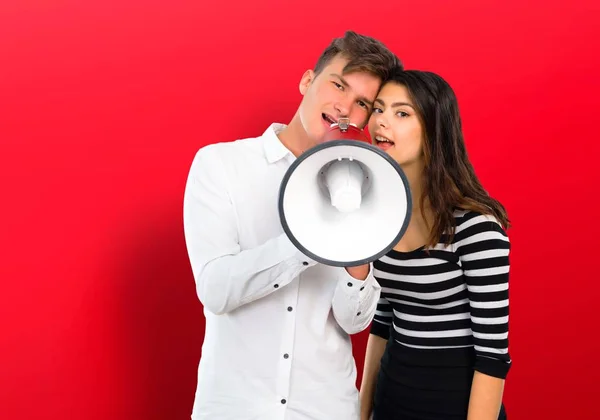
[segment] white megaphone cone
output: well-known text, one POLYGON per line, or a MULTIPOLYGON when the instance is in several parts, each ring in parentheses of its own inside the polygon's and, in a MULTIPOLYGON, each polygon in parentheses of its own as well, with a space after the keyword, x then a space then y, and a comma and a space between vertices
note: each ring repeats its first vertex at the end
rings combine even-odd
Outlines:
POLYGON ((370 144, 362 131, 342 119, 339 124, 333 124, 327 134, 324 142, 310 149, 298 157, 287 171, 281 184, 279 198, 279 214, 284 231, 298 249, 314 260, 331 266, 356 266, 374 261, 392 249, 405 233, 411 216, 412 201, 407 179, 399 165, 386 153, 370 144))

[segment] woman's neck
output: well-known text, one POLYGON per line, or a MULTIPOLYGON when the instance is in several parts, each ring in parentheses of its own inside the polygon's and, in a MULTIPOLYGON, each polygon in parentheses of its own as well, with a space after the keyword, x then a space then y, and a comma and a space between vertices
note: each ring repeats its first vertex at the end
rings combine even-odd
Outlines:
MULTIPOLYGON (((423 166, 415 163, 402 168, 408 180, 412 201, 412 211, 413 213, 421 211, 421 200, 424 188, 423 187, 424 181, 423 166)), ((424 202, 425 206, 427 206, 427 201, 424 202)))
POLYGON ((409 165, 404 165, 402 168, 408 180, 412 201, 412 211, 407 229, 404 235, 394 249, 400 252, 410 252, 425 247, 429 240, 433 220, 431 210, 427 199, 423 200, 424 207, 421 207, 421 200, 424 193, 424 178, 422 165, 413 163, 409 165))

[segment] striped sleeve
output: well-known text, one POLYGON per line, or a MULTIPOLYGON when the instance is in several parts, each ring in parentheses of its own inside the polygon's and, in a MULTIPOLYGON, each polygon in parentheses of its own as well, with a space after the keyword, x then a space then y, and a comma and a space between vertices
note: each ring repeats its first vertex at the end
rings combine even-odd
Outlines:
POLYGON ((392 308, 390 304, 386 298, 381 297, 378 302, 376 310, 372 324, 371 323, 370 333, 376 335, 385 339, 389 339, 393 318, 393 313, 392 308))
POLYGON ((508 347, 509 319, 509 260, 510 244, 507 234, 494 217, 471 212, 463 216, 457 226, 455 241, 456 247, 465 276, 470 304, 470 314, 476 360, 474 369, 488 375, 504 379, 507 375, 512 363, 508 347))

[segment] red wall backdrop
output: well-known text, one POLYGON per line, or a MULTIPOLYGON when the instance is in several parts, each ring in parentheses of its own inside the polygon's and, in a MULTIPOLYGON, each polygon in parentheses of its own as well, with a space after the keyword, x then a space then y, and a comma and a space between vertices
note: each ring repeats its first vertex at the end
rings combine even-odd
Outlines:
MULTIPOLYGON (((402 58, 408 68, 435 70, 447 78, 459 96, 470 154, 486 187, 506 204, 515 226, 510 232, 513 244, 511 339, 514 367, 507 382, 506 398, 512 419, 598 419, 598 412, 598 254, 598 96, 599 7, 597 1, 437 1, 329 4, 314 0, 295 3, 272 0, 254 2, 18 0, 0 3, 0 183, 2 188, 0 282, 0 419, 185 420, 191 410, 204 324, 187 259, 182 232, 182 195, 189 164, 200 145, 259 134, 273 121, 289 121, 300 98, 297 86, 302 72, 312 64, 331 38, 350 28, 381 38, 402 58)), ((354 337, 357 364, 362 368, 366 333, 354 337)))

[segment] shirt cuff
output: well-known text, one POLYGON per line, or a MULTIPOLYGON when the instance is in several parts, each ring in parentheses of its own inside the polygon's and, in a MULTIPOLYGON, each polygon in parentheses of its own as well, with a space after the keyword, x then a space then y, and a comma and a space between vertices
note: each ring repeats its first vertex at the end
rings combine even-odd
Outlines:
POLYGON ((361 292, 365 292, 365 290, 374 286, 379 288, 378 284, 375 280, 373 273, 373 268, 372 264, 369 264, 369 272, 365 280, 361 280, 357 279, 350 275, 348 271, 344 267, 340 268, 342 271, 340 275, 339 281, 345 284, 342 289, 349 295, 361 294, 361 292))
POLYGON ((378 336, 387 340, 390 338, 391 330, 391 325, 385 324, 375 320, 371 323, 370 331, 370 335, 371 334, 378 336))
POLYGON ((476 359, 474 369, 484 374, 494 377, 502 379, 506 379, 507 376, 512 364, 510 361, 508 362, 497 359, 492 359, 488 357, 484 357, 478 356, 476 359))

